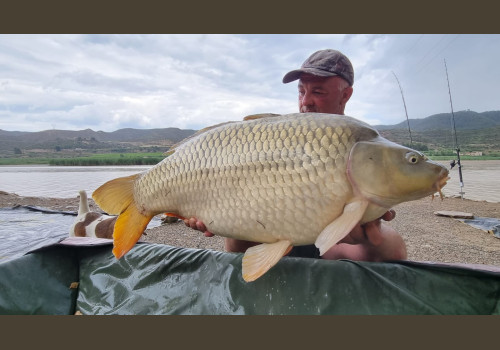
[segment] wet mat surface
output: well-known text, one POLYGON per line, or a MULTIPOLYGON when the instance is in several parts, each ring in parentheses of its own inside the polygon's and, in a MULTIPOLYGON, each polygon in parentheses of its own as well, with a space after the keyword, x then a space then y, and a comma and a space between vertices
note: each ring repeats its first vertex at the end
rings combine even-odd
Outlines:
MULTIPOLYGON (((68 237, 70 227, 76 218, 76 212, 59 212, 44 208, 24 206, 9 208, 0 208, 0 263, 8 261, 19 257, 32 250, 58 242, 63 239, 68 237)), ((159 226, 162 222, 155 216, 148 226, 148 228, 159 226)))
POLYGON ((0 263, 19 257, 31 250, 50 244, 55 243, 67 237, 69 232, 69 228, 75 219, 74 215, 52 214, 35 211, 22 207, 16 207, 12 208, 0 208, 0 263))
POLYGON ((473 227, 486 231, 491 234, 495 237, 500 239, 500 219, 494 218, 480 217, 476 217, 473 219, 458 219, 461 221, 473 227))

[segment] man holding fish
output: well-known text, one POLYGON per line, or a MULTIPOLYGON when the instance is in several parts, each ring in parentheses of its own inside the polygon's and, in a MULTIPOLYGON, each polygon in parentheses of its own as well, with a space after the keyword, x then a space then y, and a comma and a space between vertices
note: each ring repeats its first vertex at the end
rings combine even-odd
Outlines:
POLYGON ((225 249, 238 252, 247 248, 242 258, 242 278, 247 282, 255 281, 275 265, 284 255, 380 261, 407 258, 403 240, 394 230, 382 224, 381 219, 391 220, 394 216, 393 206, 440 192, 449 178, 449 171, 423 154, 385 139, 370 125, 351 117, 329 113, 317 113, 318 109, 341 114, 352 93, 353 74, 352 67, 345 56, 335 51, 320 51, 308 59, 302 68, 284 75, 284 83, 299 79, 299 104, 301 112, 283 115, 265 114, 247 116, 241 121, 226 122, 203 129, 173 147, 166 158, 149 170, 130 176, 113 179, 100 186, 93 194, 94 201, 106 212, 118 216, 113 232, 113 254, 119 259, 133 248, 154 216, 163 213, 183 219, 209 236, 213 233, 228 238, 225 249))
MULTIPOLYGON (((299 112, 304 113, 327 113, 343 115, 345 107, 353 92, 354 73, 352 65, 348 58, 339 51, 328 49, 315 52, 303 63, 300 69, 290 71, 283 77, 283 84, 298 80, 298 93, 299 112)), ((381 220, 390 221, 395 217, 395 211, 391 209, 378 219, 361 225, 356 225, 350 234, 323 254, 321 258, 328 259, 344 259, 374 261, 382 261, 403 259, 407 258, 406 246, 402 238, 391 226, 384 224, 381 220)), ((257 245, 258 243, 230 238, 225 238, 225 249, 230 252, 244 252, 250 247, 257 245)), ((314 245, 295 246, 288 255, 293 256, 320 258, 319 251, 314 245)), ((208 237, 214 236, 202 222, 193 217, 184 220, 186 225, 203 232, 208 237)))

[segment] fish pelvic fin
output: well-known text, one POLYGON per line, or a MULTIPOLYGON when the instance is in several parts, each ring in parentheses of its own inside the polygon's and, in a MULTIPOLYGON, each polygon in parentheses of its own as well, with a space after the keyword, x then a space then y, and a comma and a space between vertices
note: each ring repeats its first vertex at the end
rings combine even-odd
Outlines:
POLYGON ((246 251, 242 260, 242 272, 243 278, 247 283, 255 280, 263 275, 271 268, 285 255, 292 249, 291 241, 286 240, 281 240, 274 243, 264 243, 251 247, 246 251))
POLYGON ((119 215, 114 227, 113 236, 114 243, 113 254, 119 259, 131 249, 143 233, 153 216, 138 209, 134 199, 134 181, 142 174, 136 174, 131 176, 118 178, 107 182, 94 191, 92 197, 98 206, 109 214, 119 215))
POLYGON ((358 200, 346 204, 344 208, 343 213, 332 222, 326 226, 316 239, 315 245, 320 251, 320 255, 322 255, 341 240, 348 235, 358 222, 360 221, 364 214, 368 205, 368 201, 364 200, 358 200))
POLYGON ((146 229, 147 226, 153 217, 153 215, 143 214, 139 211, 135 203, 136 202, 131 202, 124 212, 120 214, 115 224, 113 235, 114 246, 112 251, 116 258, 119 259, 131 249, 139 239, 146 229))

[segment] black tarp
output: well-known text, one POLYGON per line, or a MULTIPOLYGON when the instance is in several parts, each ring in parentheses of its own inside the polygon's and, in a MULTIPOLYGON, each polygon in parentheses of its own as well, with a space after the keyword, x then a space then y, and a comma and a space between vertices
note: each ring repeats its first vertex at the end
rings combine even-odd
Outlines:
POLYGON ((211 315, 242 314, 248 315, 359 314, 366 315, 379 314, 476 314, 500 314, 500 269, 494 267, 454 266, 403 261, 379 263, 344 260, 332 261, 313 259, 285 257, 268 272, 256 281, 248 283, 241 278, 242 254, 226 253, 207 250, 188 249, 156 244, 138 244, 119 261, 111 254, 111 244, 84 246, 74 246, 72 242, 90 242, 85 239, 72 239, 67 242, 38 250, 15 260, 0 264, 0 314, 73 314, 77 310, 83 314, 207 314, 211 315), (73 282, 78 282, 78 288, 70 288, 73 282))

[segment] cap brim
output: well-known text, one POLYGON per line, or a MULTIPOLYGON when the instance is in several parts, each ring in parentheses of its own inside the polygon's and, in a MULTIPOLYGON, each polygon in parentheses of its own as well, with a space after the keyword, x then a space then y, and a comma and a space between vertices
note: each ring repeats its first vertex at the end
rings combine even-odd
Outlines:
POLYGON ((296 80, 299 79, 302 74, 309 74, 322 77, 326 77, 337 76, 337 74, 335 73, 325 71, 314 68, 301 68, 303 69, 299 69, 288 72, 283 78, 283 83, 288 83, 296 80))

